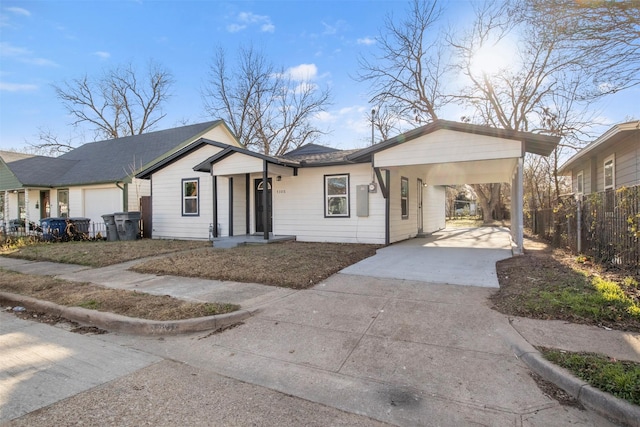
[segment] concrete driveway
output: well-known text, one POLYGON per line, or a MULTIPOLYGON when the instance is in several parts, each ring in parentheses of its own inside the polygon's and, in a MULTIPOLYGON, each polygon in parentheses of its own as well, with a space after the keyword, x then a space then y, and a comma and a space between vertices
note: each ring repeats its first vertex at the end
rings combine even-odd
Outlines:
POLYGON ((500 227, 481 227, 479 228, 452 228, 439 231, 425 238, 417 238, 402 242, 380 249, 376 255, 346 268, 340 273, 385 278, 421 281, 425 282, 499 288, 495 266, 495 262, 512 256, 510 235, 508 229, 500 227))

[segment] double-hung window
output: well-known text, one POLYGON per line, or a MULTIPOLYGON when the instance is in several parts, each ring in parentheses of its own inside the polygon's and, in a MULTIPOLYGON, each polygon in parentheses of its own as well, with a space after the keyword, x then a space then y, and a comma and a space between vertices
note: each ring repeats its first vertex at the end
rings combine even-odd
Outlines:
POLYGON ((409 215, 409 185, 408 178, 401 177, 401 209, 402 219, 408 219, 409 215))
POLYGON ((604 189, 606 190, 615 188, 615 159, 613 154, 604 160, 604 189))
POLYGON ((343 174, 339 175, 324 175, 325 205, 325 217, 349 217, 350 213, 349 208, 349 174, 343 174))
POLYGON ((199 178, 195 178, 191 179, 182 179, 182 216, 199 216, 199 178))
POLYGON ((577 173, 576 178, 576 193, 578 197, 582 197, 584 193, 584 175, 582 170, 577 173))

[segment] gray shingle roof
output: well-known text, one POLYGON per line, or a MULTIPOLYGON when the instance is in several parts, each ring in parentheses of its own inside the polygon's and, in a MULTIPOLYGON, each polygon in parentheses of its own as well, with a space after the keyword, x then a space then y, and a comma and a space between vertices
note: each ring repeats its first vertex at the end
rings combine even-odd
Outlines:
POLYGON ((132 175, 134 169, 138 170, 193 141, 206 131, 222 123, 221 120, 207 122, 137 135, 85 144, 57 158, 37 156, 6 163, 23 185, 56 187, 121 181, 132 175))

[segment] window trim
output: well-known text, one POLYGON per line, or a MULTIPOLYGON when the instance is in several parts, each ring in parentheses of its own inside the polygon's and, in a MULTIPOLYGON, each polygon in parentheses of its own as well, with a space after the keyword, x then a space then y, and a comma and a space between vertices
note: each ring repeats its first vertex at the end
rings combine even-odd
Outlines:
POLYGON ((604 159, 603 164, 603 189, 606 190, 615 188, 615 154, 612 154, 604 159), (606 175, 607 165, 611 161, 611 181, 612 181, 611 185, 607 186, 607 179, 606 175))
POLYGON ((576 177, 576 195, 579 196, 583 196, 584 194, 584 172, 585 171, 581 170, 577 172, 576 177))
POLYGON ((323 190, 324 198, 323 204, 324 206, 324 218, 350 218, 350 173, 345 174, 325 174, 324 177, 324 192, 323 190), (329 178, 346 177, 346 195, 329 195, 327 192, 328 187, 327 184, 329 178), (344 197, 346 200, 346 207, 347 209, 346 214, 329 214, 329 196, 334 197, 344 197))
POLYGON ((57 189, 56 195, 57 201, 56 199, 58 217, 65 218, 66 218, 70 217, 69 198, 69 189, 67 188, 59 188, 61 189, 57 189), (62 193, 66 193, 66 200, 67 198, 66 205, 66 216, 62 211, 62 207, 60 194, 62 193))
POLYGON ((181 181, 181 208, 183 217, 198 217, 200 214, 199 203, 200 187, 199 182, 199 178, 183 178, 181 181), (185 196, 185 184, 189 182, 196 182, 196 196, 185 196), (196 201, 196 213, 189 213, 185 212, 185 204, 186 200, 193 200, 194 198, 196 201))
POLYGON ((409 178, 401 176, 400 183, 400 203, 401 217, 404 221, 404 219, 409 219, 409 178), (403 196, 403 187, 406 183, 406 196, 403 196), (403 211, 403 201, 406 201, 405 208, 406 212, 403 211))

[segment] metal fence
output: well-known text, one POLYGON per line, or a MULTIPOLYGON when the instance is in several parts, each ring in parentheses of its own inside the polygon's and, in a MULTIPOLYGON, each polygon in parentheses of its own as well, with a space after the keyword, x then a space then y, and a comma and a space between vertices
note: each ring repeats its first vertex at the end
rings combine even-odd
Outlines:
MULTIPOLYGON (((31 222, 28 232, 24 224, 24 221, 20 222, 16 221, 10 221, 5 224, 0 224, 0 235, 4 237, 21 237, 32 236, 38 238, 43 236, 43 232, 46 233, 51 230, 43 230, 38 223, 31 222)), ((88 239, 106 238, 106 226, 104 222, 90 222, 88 225, 88 229, 85 233, 88 239)))
POLYGON ((640 258, 640 186, 635 186, 591 194, 580 200, 570 197, 560 199, 554 208, 525 212, 525 225, 532 233, 548 240, 556 247, 569 247, 572 251, 591 257, 595 262, 608 266, 639 272, 640 258))

